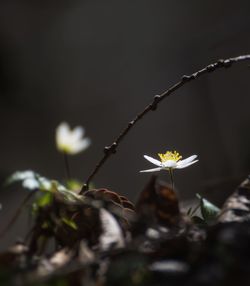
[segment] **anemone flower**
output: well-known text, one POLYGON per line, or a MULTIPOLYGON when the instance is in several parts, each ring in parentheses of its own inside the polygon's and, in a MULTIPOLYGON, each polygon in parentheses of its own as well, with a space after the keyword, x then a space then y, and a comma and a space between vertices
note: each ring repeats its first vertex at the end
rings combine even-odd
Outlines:
POLYGON ((193 155, 181 161, 182 157, 178 152, 174 151, 167 151, 167 152, 163 154, 159 153, 158 155, 160 158, 160 160, 158 160, 149 156, 145 155, 144 156, 145 159, 157 166, 157 168, 150 169, 139 171, 142 172, 155 172, 163 170, 165 170, 169 171, 171 179, 172 187, 174 190, 173 170, 174 169, 182 169, 187 167, 199 161, 194 159, 198 158, 197 157, 197 155, 193 155))
POLYGON ((181 161, 182 157, 176 151, 172 152, 168 151, 164 154, 160 154, 159 152, 158 156, 160 157, 160 161, 144 154, 144 158, 155 165, 159 167, 156 168, 139 171, 142 172, 154 172, 164 170, 170 171, 168 170, 172 169, 180 169, 185 168, 199 161, 194 159, 198 158, 197 157, 197 155, 193 155, 181 161))
POLYGON ((78 126, 71 130, 69 125, 68 124, 68 123, 63 122, 57 127, 56 132, 56 141, 57 149, 61 152, 71 155, 73 155, 81 152, 88 148, 90 144, 90 139, 88 138, 83 138, 85 131, 83 127, 79 126, 78 126))

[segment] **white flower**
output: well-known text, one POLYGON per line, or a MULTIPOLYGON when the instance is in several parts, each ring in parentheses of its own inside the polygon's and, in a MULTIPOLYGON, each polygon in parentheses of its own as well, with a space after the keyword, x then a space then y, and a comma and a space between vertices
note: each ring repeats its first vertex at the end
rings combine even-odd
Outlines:
POLYGON ((23 187, 28 189, 31 190, 39 189, 46 190, 50 190, 51 186, 51 181, 48 179, 44 177, 43 177, 36 173, 30 170, 26 170, 28 171, 18 171, 13 174, 8 178, 7 183, 8 184, 21 181, 23 187))
POLYGON ((159 158, 160 156, 160 161, 144 154, 144 158, 159 167, 155 168, 146 170, 139 171, 142 172, 154 172, 162 170, 168 170, 168 171, 172 169, 180 169, 185 168, 199 161, 194 159, 198 158, 197 157, 197 155, 193 155, 183 160, 181 160, 182 156, 178 155, 180 154, 175 151, 173 152, 169 151, 168 151, 164 154, 158 154, 159 158))
POLYGON ((71 130, 69 125, 67 123, 63 122, 57 127, 56 132, 56 144, 59 151, 69 154, 73 155, 78 153, 86 149, 90 144, 90 139, 88 138, 83 138, 85 131, 83 127, 78 126, 71 130))

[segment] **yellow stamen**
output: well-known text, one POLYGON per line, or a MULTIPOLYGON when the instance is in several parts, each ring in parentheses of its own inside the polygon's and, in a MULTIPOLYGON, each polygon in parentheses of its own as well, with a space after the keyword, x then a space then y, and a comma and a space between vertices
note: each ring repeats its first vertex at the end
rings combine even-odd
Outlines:
POLYGON ((171 152, 173 151, 168 151, 164 154, 159 153, 158 155, 160 158, 162 163, 167 161, 170 160, 177 162, 178 161, 183 158, 182 157, 177 151, 171 152))

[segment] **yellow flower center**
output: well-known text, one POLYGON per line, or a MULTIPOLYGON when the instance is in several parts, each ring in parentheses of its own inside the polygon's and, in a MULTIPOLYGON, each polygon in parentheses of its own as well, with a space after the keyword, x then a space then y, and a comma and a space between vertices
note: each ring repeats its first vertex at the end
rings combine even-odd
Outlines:
POLYGON ((168 151, 164 154, 158 153, 158 155, 160 158, 162 163, 167 162, 165 161, 171 160, 177 162, 181 159, 182 159, 182 157, 178 152, 174 151, 175 152, 169 151, 168 151))

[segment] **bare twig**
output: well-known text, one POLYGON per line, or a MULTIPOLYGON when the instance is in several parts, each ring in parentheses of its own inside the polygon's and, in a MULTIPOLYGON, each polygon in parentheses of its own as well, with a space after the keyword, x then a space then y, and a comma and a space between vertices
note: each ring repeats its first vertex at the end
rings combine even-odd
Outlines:
POLYGON ((80 193, 84 193, 88 188, 90 182, 99 170, 110 156, 112 154, 116 153, 117 148, 119 144, 122 140, 125 137, 132 127, 150 111, 156 110, 158 104, 164 99, 169 96, 175 91, 187 83, 196 79, 203 75, 214 71, 221 68, 228 68, 232 66, 232 64, 246 60, 250 60, 250 54, 244 55, 232 58, 225 59, 221 59, 216 62, 209 65, 190 75, 184 75, 177 83, 173 85, 168 89, 159 95, 155 95, 151 103, 145 107, 145 109, 136 115, 134 119, 128 123, 128 124, 122 131, 110 146, 106 146, 104 149, 104 154, 100 161, 97 164, 92 172, 87 179, 85 184, 83 186, 80 193))

